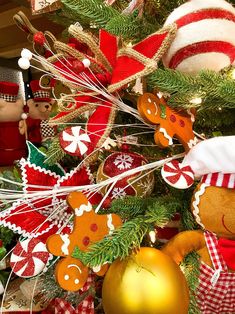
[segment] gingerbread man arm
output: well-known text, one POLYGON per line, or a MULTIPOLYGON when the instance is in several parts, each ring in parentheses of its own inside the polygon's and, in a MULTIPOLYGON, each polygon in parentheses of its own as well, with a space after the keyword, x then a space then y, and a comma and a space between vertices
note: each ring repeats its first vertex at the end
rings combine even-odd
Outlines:
POLYGON ((155 131, 154 137, 155 143, 159 146, 163 148, 165 148, 173 144, 173 140, 174 132, 173 130, 170 130, 166 128, 160 127, 159 129, 155 131))
POLYGON ((91 205, 85 195, 80 192, 73 192, 68 195, 67 201, 72 210, 75 212, 74 225, 74 226, 73 230, 71 234, 59 235, 53 235, 48 238, 47 243, 48 250, 54 255, 57 256, 67 256, 72 254, 77 244, 76 239, 76 231, 77 233, 76 227, 77 217, 82 216, 84 212, 90 212, 92 208, 91 205))
POLYGON ((206 246, 204 235, 202 230, 195 230, 193 231, 185 231, 178 234, 169 241, 162 249, 163 252, 171 257, 178 265, 183 260, 186 255, 193 251, 197 251, 201 249, 206 246))

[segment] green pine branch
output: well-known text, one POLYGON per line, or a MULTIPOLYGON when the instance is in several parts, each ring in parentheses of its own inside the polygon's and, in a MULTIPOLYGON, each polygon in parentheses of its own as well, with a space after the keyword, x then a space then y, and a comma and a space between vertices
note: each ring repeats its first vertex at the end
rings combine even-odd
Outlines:
POLYGON ((80 259, 85 265, 89 265, 90 267, 94 267, 99 265, 103 265, 105 262, 112 263, 115 259, 119 257, 123 259, 129 255, 132 249, 139 247, 142 241, 144 236, 148 230, 148 224, 144 222, 144 217, 142 216, 127 222, 121 227, 115 230, 112 235, 109 235, 99 242, 96 243, 91 246, 89 251, 86 253, 81 252, 77 247, 74 252, 73 257, 80 259))
POLYGON ((169 69, 160 69, 159 67, 159 69, 152 73, 148 78, 148 85, 152 88, 158 87, 160 90, 165 91, 171 94, 176 93, 185 94, 189 92, 190 91, 195 91, 194 92, 198 91, 200 86, 199 85, 196 78, 193 77, 182 73, 181 72, 169 69))
POLYGON ((60 161, 66 156, 66 154, 62 149, 60 145, 59 138, 57 137, 55 137, 52 142, 47 152, 47 157, 45 161, 49 166, 51 166, 60 161))
POLYGON ((235 108, 235 81, 230 77, 229 73, 217 73, 213 71, 206 70, 202 71, 196 76, 185 74, 175 70, 167 69, 158 69, 153 74, 148 77, 148 85, 152 88, 158 88, 162 91, 171 94, 168 104, 173 108, 182 109, 196 108, 201 111, 213 110, 230 109, 235 108), (201 102, 197 103, 193 102, 195 98, 201 98, 201 102))
POLYGON ((135 14, 128 15, 124 15, 120 14, 112 18, 106 25, 106 30, 111 33, 117 36, 122 36, 123 39, 128 40, 128 39, 134 41, 132 42, 136 42, 144 38, 152 33, 157 30, 155 25, 150 23, 145 19, 144 18, 136 17, 135 14))
POLYGON ((119 15, 119 12, 112 7, 111 6, 107 6, 102 0, 78 0, 80 1, 72 0, 62 0, 62 2, 66 9, 68 10, 75 16, 79 19, 80 16, 84 16, 91 23, 96 25, 100 28, 104 28, 108 21, 115 16, 119 15))
MULTIPOLYGON (((88 252, 81 252, 77 247, 74 252, 73 257, 80 259, 85 265, 89 265, 91 267, 104 264, 105 262, 112 263, 115 259, 120 258, 122 259, 128 256, 132 250, 140 247, 144 237, 148 231, 153 229, 155 226, 164 227, 173 216, 180 205, 177 201, 172 199, 167 202, 167 197, 162 197, 157 200, 147 208, 144 215, 140 215, 126 222, 120 227, 115 230, 111 235, 108 235, 100 241, 91 245, 88 252)), ((121 208, 118 209, 121 213, 121 208)))
POLYGON ((186 256, 180 266, 181 266, 187 281, 190 293, 190 301, 189 314, 199 314, 200 312, 197 305, 196 296, 196 292, 198 287, 199 281, 200 269, 200 263, 199 256, 196 252, 192 252, 186 256))

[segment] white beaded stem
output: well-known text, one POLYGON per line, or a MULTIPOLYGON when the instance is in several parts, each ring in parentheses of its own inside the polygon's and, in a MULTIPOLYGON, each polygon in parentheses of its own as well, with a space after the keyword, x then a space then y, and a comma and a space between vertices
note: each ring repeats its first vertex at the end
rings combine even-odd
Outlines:
MULTIPOLYGON (((157 168, 158 168, 171 161, 175 159, 179 159, 183 157, 184 157, 185 153, 180 153, 182 154, 175 155, 171 157, 143 165, 132 169, 113 177, 101 182, 95 184, 79 186, 58 187, 57 191, 52 190, 35 192, 24 194, 25 193, 19 194, 18 193, 17 198, 21 198, 28 199, 38 197, 43 197, 54 194, 54 193, 58 194, 63 193, 69 193, 75 191, 81 191, 85 190, 88 191, 92 189, 96 189, 96 188, 100 189, 105 186, 109 185, 128 176, 130 176, 136 173, 150 169, 157 168)), ((13 194, 0 194, 0 200, 4 200, 11 199, 13 200, 17 197, 13 194)), ((15 184, 15 182, 10 180, 6 180, 9 182, 13 184, 15 184)), ((7 181, 3 178, 1 178, 2 181, 7 181)), ((46 187, 42 186, 40 187, 43 189, 46 187)))

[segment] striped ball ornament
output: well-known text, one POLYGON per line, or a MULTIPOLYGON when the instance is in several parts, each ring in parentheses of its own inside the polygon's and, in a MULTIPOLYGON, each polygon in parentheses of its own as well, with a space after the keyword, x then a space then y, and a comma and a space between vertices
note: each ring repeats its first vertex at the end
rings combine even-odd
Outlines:
POLYGON ((230 4, 223 0, 190 0, 173 11, 166 20, 165 25, 176 23, 178 27, 177 35, 171 46, 163 58, 163 62, 165 66, 185 73, 196 74, 203 69, 208 69, 218 71, 225 67, 234 63, 235 57, 235 8, 230 4))

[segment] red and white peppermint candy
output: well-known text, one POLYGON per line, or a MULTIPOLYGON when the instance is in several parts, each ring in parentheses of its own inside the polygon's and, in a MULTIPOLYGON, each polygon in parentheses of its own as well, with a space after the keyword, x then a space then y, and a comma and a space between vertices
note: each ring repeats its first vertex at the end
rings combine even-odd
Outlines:
POLYGON ((190 166, 181 166, 181 164, 176 160, 170 161, 172 162, 167 163, 162 167, 161 172, 162 176, 165 181, 165 182, 174 187, 180 189, 185 189, 190 187, 194 182, 194 174, 190 166))
POLYGON ((87 152, 89 144, 85 144, 91 142, 90 138, 86 132, 79 126, 74 126, 76 127, 69 127, 62 131, 60 134, 59 138, 60 144, 62 148, 66 153, 71 155, 80 157, 84 155, 87 152))
POLYGON ((165 26, 175 22, 178 28, 176 36, 169 49, 162 59, 165 66, 171 68, 187 73, 195 74, 204 69, 209 69, 217 71, 234 63, 235 57, 235 41, 234 37, 235 27, 235 9, 229 2, 222 0, 191 0, 183 4, 173 11, 166 20, 165 26))
POLYGON ((27 278, 35 276, 42 272, 46 265, 50 255, 46 248, 46 245, 37 239, 33 238, 34 239, 28 239, 18 242, 13 251, 11 256, 10 263, 12 270, 17 276, 27 278))

